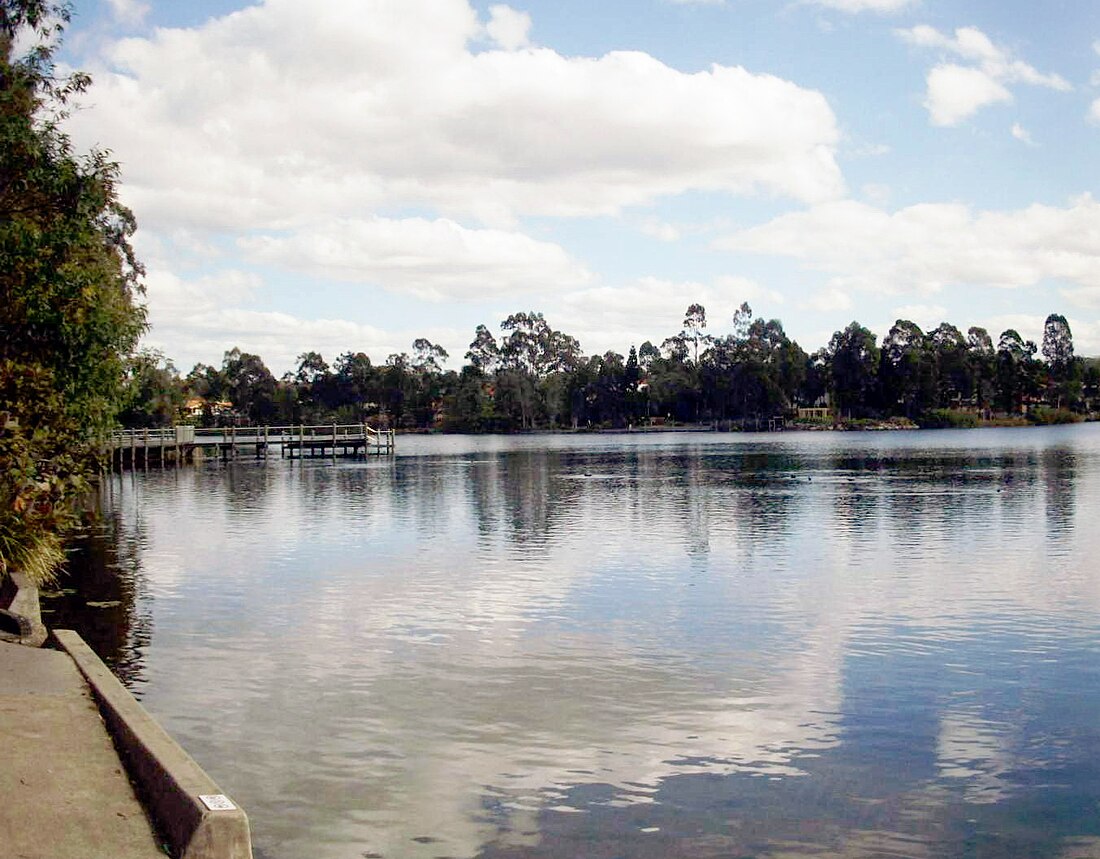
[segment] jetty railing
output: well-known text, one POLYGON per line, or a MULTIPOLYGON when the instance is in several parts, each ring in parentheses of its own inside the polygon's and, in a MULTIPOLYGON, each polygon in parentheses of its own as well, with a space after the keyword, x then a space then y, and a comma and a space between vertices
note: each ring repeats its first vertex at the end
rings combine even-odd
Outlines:
POLYGON ((235 458, 243 452, 251 450, 257 458, 265 457, 270 449, 278 447, 282 457, 392 455, 395 451, 395 434, 393 430, 378 430, 364 423, 352 424, 222 427, 199 427, 183 425, 166 428, 123 430, 112 432, 108 442, 112 460, 120 468, 142 462, 159 461, 162 465, 173 459, 177 462, 190 458, 196 449, 215 449, 223 459, 235 458))

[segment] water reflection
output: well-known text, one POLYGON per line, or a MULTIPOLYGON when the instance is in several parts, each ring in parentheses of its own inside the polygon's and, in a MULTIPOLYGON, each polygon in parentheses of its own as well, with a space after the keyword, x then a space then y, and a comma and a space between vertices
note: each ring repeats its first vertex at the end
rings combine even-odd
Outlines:
MULTIPOLYGON (((1100 792, 1098 535, 1090 525, 1100 507, 1100 433, 1087 426, 1032 432, 514 439, 406 439, 395 462, 230 464, 126 477, 111 488, 99 554, 123 614, 115 634, 92 643, 132 681, 145 678, 145 702, 250 813, 260 856, 495 857, 809 855, 1050 855, 1087 849, 1100 792)), ((95 625, 90 610, 73 622, 95 625)))

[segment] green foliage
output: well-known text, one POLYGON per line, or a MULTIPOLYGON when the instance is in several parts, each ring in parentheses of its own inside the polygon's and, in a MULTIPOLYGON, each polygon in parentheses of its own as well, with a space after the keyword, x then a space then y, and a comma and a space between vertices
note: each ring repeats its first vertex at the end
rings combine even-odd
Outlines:
POLYGON ((877 390, 877 375, 880 358, 875 335, 854 320, 844 329, 835 333, 831 339, 826 351, 829 368, 829 390, 838 408, 854 417, 863 417, 872 410, 877 390))
POLYGON ((973 428, 979 426, 979 417, 976 413, 950 409, 942 408, 931 410, 919 416, 916 421, 921 428, 973 428))
POLYGON ((69 18, 68 5, 27 0, 0 0, 0 410, 5 415, 0 436, 0 574, 16 565, 41 577, 60 561, 59 537, 72 522, 72 500, 87 487, 87 476, 97 465, 103 435, 112 426, 123 395, 125 360, 144 328, 144 314, 134 303, 142 272, 128 243, 135 226, 132 214, 116 200, 117 166, 98 151, 79 158, 60 129, 66 98, 88 86, 86 75, 55 79, 50 42, 69 18), (30 27, 42 41, 22 56, 14 55, 15 36, 30 27))
POLYGON ((0 415, 0 578, 11 570, 21 570, 40 583, 46 580, 64 557, 61 547, 61 535, 78 521, 70 501, 89 489, 83 451, 72 443, 80 437, 80 428, 68 413, 52 372, 42 367, 8 361, 0 362, 0 401, 8 406, 0 415))
POLYGON ((125 428, 171 427, 178 421, 185 398, 183 384, 173 364, 157 350, 142 350, 125 361, 126 370, 118 421, 125 428))
POLYGON ((1028 409, 1027 418, 1030 423, 1041 425, 1064 424, 1079 422, 1083 420, 1082 416, 1064 408, 1055 408, 1038 406, 1028 409))

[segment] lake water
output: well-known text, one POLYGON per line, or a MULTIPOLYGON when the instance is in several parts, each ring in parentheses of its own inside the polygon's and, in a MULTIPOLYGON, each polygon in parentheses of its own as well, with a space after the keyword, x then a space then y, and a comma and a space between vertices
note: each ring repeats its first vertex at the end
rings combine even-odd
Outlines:
POLYGON ((175 737, 249 814, 260 859, 676 857, 1100 856, 1100 424, 1056 428, 925 432, 398 438, 398 457, 380 461, 245 461, 117 476, 103 489, 104 522, 73 558, 72 593, 45 599, 48 624, 77 627, 175 737))

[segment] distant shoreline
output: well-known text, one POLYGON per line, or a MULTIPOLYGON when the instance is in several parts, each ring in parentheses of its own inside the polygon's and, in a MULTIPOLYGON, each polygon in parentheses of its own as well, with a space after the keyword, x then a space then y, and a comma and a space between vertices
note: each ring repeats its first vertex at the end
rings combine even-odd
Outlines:
POLYGON ((788 424, 780 429, 744 429, 716 427, 710 424, 643 426, 612 428, 605 427, 547 428, 501 431, 474 431, 452 432, 436 429, 397 429, 396 435, 418 435, 525 436, 550 435, 626 435, 649 434, 722 433, 734 434, 745 433, 778 434, 789 432, 834 432, 838 433, 867 432, 928 431, 946 429, 968 429, 1012 428, 1023 429, 1080 423, 1097 422, 1096 417, 1083 417, 1079 420, 1044 423, 1029 421, 1025 418, 979 421, 972 425, 921 426, 913 421, 896 419, 890 420, 868 420, 853 424, 788 424))

